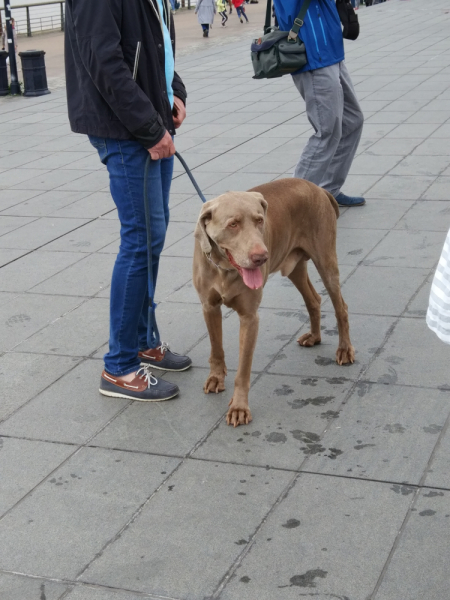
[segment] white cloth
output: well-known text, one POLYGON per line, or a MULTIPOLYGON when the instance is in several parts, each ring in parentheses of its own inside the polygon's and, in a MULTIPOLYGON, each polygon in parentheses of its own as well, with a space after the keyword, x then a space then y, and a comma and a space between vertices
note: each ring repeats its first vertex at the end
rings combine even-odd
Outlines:
POLYGON ((426 320, 428 327, 444 342, 450 345, 450 230, 449 230, 435 274, 432 284, 426 320))

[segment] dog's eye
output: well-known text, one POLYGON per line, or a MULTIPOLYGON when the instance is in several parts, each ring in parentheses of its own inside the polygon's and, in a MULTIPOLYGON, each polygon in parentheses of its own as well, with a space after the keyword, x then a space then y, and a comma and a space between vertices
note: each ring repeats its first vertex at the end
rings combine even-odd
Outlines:
POLYGON ((257 219, 257 223, 258 225, 262 225, 264 223, 264 219, 262 217, 257 219))
POLYGON ((237 222, 232 222, 227 226, 234 229, 235 228, 239 225, 238 224, 237 222))

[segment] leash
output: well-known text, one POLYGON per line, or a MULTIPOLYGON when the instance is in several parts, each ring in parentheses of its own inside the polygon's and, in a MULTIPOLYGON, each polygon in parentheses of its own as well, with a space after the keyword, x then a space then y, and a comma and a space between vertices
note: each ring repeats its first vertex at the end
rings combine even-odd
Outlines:
MULTIPOLYGON (((148 197, 148 173, 151 160, 150 153, 145 163, 144 178, 144 205, 146 226, 147 238, 147 254, 148 276, 148 315, 147 338, 147 345, 149 350, 160 346, 161 342, 159 331, 157 326, 155 310, 157 305, 154 303, 153 296, 154 287, 153 272, 152 242, 151 231, 150 209, 148 197)), ((175 151, 175 155, 181 163, 203 203, 205 203, 206 199, 186 163, 179 153, 175 151)))

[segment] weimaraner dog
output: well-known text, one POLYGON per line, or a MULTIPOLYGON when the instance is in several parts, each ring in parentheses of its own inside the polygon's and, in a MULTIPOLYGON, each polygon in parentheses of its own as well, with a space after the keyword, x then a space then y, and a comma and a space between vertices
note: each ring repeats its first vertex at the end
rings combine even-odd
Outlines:
POLYGON ((355 353, 349 337, 348 310, 341 294, 336 249, 336 225, 339 209, 334 197, 323 189, 305 180, 288 178, 258 186, 246 192, 229 192, 205 203, 201 211, 196 227, 193 272, 193 280, 201 301, 211 343, 210 372, 204 386, 204 393, 220 392, 225 389, 224 380, 227 373, 222 340, 222 304, 235 310, 240 317, 239 361, 234 390, 227 415, 227 423, 235 426, 249 423, 252 419, 248 403, 252 360, 257 338, 259 317, 257 312, 262 298, 262 289, 271 273, 279 271, 290 279, 302 295, 310 317, 311 330, 297 340, 300 345, 309 347, 321 342, 320 313, 321 298, 312 285, 307 272, 307 262, 310 258, 317 268, 332 301, 337 319, 339 338, 336 360, 339 365, 354 362, 355 353))

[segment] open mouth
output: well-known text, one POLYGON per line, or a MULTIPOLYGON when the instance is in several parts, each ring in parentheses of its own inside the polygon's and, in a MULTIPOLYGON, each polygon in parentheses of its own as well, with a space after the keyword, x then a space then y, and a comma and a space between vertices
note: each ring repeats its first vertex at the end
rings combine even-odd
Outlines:
POLYGON ((243 279, 244 283, 251 289, 260 289, 263 285, 263 276, 260 268, 258 267, 251 269, 246 268, 242 267, 236 263, 233 257, 230 252, 226 249, 226 254, 229 261, 233 267, 235 267, 243 279))

